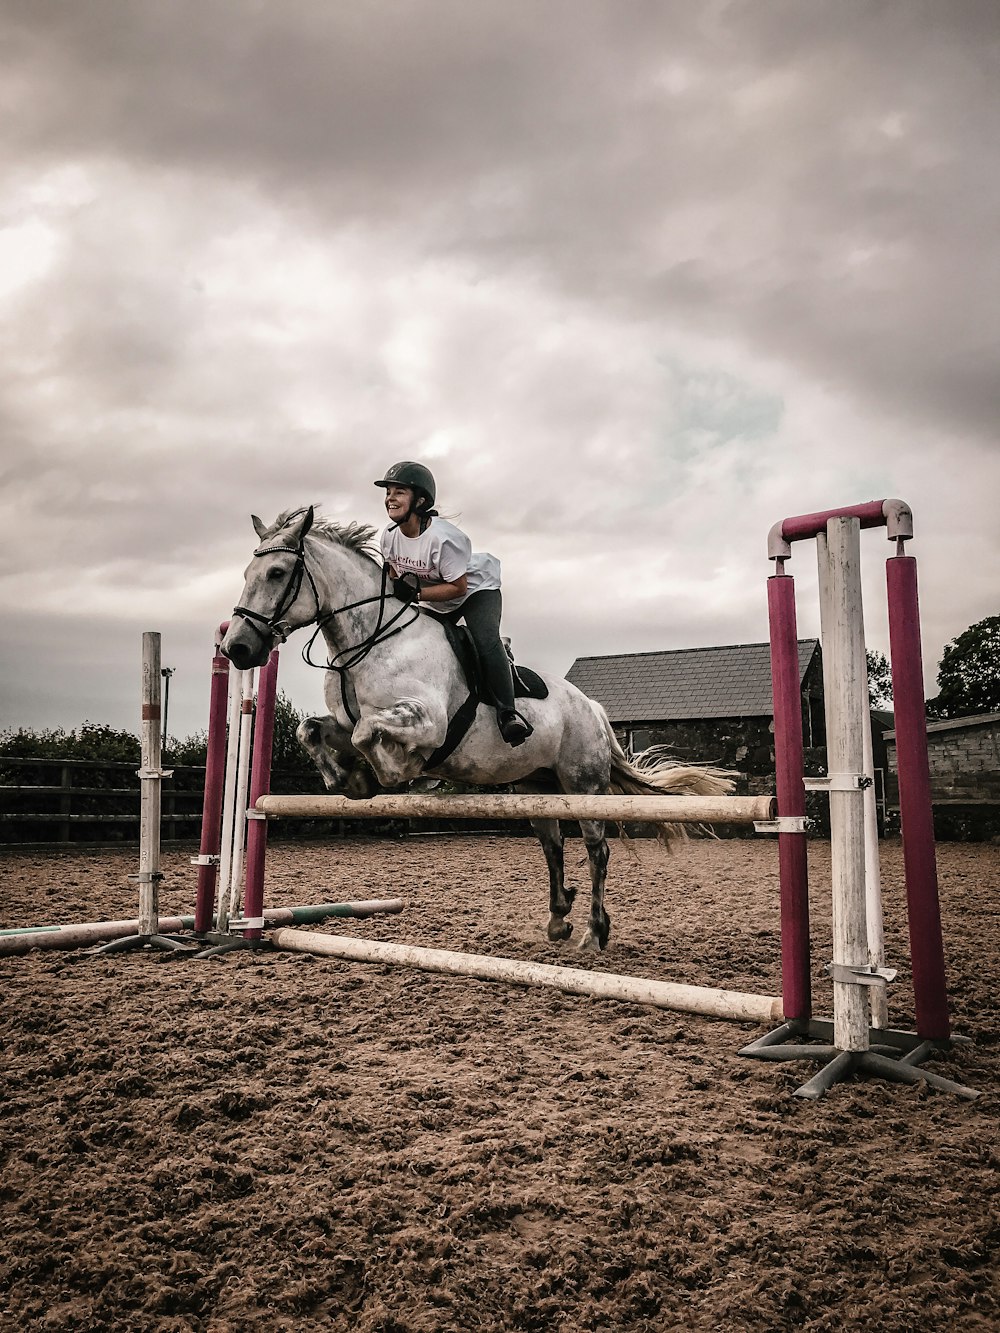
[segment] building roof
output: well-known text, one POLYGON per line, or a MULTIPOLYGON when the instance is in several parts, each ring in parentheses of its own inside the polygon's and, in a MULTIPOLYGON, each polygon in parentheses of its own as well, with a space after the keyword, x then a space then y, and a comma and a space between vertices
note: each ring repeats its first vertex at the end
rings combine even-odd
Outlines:
MULTIPOLYGON (((604 706, 612 722, 630 722, 773 716, 769 643, 704 648, 577 658, 566 675, 569 681, 604 706)), ((800 682, 819 651, 819 640, 809 638, 798 643, 800 682)))
MULTIPOLYGON (((987 713, 937 721, 927 721, 926 728, 928 734, 943 732, 960 728, 994 726, 1000 723, 1000 713, 987 713)), ((885 739, 894 742, 896 738, 896 731, 892 730, 885 733, 885 739)))

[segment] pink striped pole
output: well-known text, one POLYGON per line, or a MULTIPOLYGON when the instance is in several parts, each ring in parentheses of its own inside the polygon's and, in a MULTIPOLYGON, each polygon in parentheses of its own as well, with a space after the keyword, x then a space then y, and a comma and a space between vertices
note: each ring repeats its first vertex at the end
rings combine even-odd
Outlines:
MULTIPOLYGON (((279 654, 275 649, 259 673, 249 800, 249 809, 253 811, 259 797, 269 794, 273 745, 277 677, 279 654)), ((247 836, 244 919, 255 924, 243 929, 244 940, 260 940, 264 922, 263 897, 267 836, 267 818, 250 817, 247 836)))
POLYGON ((899 554, 886 561, 890 649, 896 736, 898 778, 917 1033, 926 1040, 947 1040, 951 1034, 946 986, 929 769, 917 585, 916 560, 899 554))
MULTIPOLYGON (((779 818, 805 817, 804 759, 796 616, 793 578, 784 574, 780 560, 778 573, 768 579, 768 596, 775 733, 776 791, 779 818)), ((783 1009, 786 1021, 808 1021, 811 1017, 811 991, 807 856, 807 841, 804 831, 778 833, 781 925, 782 980, 783 1009)))
POLYGON ((195 927, 196 933, 204 933, 211 929, 212 924, 221 840, 221 825, 225 763, 229 672, 229 660, 221 654, 219 646, 228 626, 227 622, 220 626, 216 636, 211 678, 208 737, 200 848, 199 846, 195 927))

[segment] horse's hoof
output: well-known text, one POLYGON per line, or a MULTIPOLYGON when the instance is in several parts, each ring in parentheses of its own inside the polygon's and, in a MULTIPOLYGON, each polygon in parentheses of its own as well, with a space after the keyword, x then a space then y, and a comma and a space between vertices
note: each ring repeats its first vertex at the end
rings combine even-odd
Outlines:
POLYGON ((602 950, 602 945, 589 929, 580 943, 579 950, 582 953, 600 953, 602 950))
POLYGON ((600 952, 606 948, 610 934, 611 921, 609 916, 605 914, 600 924, 598 932, 598 945, 600 952))
POLYGON ((573 923, 563 918, 557 918, 550 921, 547 928, 547 935, 550 942, 562 942, 567 940, 571 937, 573 930, 573 923))

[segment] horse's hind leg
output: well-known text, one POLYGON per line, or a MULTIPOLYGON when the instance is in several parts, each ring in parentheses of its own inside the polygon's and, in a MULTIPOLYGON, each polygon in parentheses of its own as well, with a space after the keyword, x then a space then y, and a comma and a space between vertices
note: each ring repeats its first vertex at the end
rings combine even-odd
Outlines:
POLYGON ((572 933, 573 925, 567 918, 573 904, 575 890, 566 888, 564 874, 564 860, 563 839, 558 820, 531 820, 532 827, 541 844, 545 856, 549 874, 550 892, 550 915, 547 928, 548 939, 553 942, 567 940, 572 933))
POLYGON ((603 821, 579 821, 589 858, 592 888, 590 914, 586 933, 579 946, 582 951, 599 952, 606 947, 610 931, 610 918, 604 907, 605 884, 609 859, 609 849, 605 834, 605 827, 603 821))

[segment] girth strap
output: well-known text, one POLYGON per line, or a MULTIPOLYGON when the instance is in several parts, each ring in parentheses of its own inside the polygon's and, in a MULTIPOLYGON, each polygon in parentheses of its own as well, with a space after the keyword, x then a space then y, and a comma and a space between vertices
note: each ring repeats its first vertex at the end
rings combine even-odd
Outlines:
POLYGON ((480 700, 474 692, 470 692, 465 701, 450 719, 444 742, 429 757, 425 762, 425 769, 432 769, 441 763, 451 755, 465 737, 474 722, 480 700))

